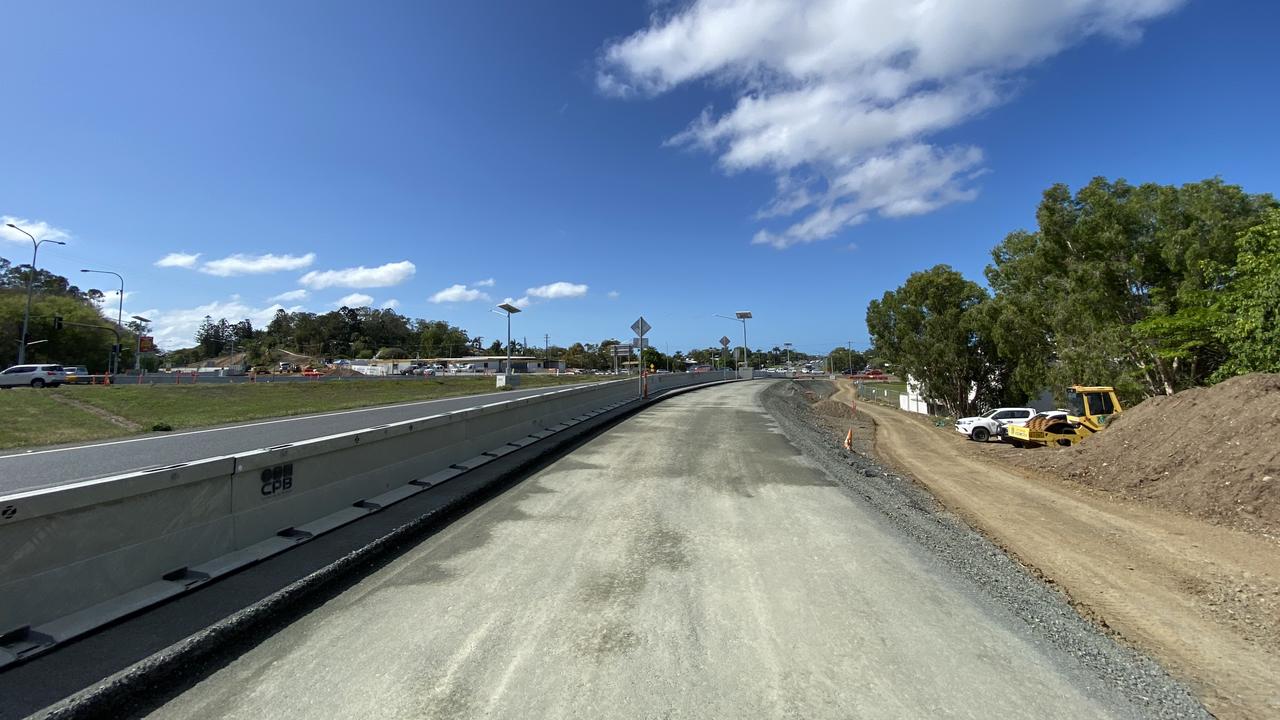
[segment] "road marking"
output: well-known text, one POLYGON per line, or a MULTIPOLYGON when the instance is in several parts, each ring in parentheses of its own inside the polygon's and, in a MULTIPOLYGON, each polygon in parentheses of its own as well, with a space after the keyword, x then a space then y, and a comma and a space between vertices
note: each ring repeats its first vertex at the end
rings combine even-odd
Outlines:
MULTIPOLYGON (((161 441, 184 436, 240 429, 273 424, 278 424, 384 410, 390 410, 455 400, 465 396, 445 398, 392 405, 387 405, 312 415, 305 415, 250 423, 161 435, 111 441, 92 444, 32 451, 0 456, 0 461, 63 452, 92 449, 110 446, 150 441, 161 441)), ((512 400, 538 396, 534 394, 510 399, 512 400)), ((459 410, 488 406, 473 405, 459 410)), ((548 392, 558 392, 568 388, 556 388, 548 392)), ((494 405, 502 403, 490 403, 494 405)))

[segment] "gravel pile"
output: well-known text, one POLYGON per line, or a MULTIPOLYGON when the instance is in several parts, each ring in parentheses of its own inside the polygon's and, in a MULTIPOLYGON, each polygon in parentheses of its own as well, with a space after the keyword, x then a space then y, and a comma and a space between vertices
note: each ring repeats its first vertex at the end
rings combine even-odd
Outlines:
POLYGON ((941 564, 974 584, 975 593, 1004 608, 1025 625, 1029 635, 1055 650, 1052 654, 1075 666, 1071 669, 1096 697, 1111 697, 1113 704, 1132 707, 1135 717, 1174 718, 1211 718, 1186 688, 1173 679, 1155 661, 1117 642, 1081 616, 1070 606, 1069 601, 941 506, 924 489, 861 453, 845 451, 830 440, 832 434, 812 407, 814 392, 830 392, 811 383, 776 382, 761 395, 764 404, 794 445, 899 530, 928 550, 941 564))

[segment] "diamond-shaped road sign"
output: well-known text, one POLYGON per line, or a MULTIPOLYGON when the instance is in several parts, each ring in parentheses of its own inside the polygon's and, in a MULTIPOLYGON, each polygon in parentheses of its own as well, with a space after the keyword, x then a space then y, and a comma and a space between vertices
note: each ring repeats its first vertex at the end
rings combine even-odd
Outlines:
POLYGON ((723 336, 719 341, 722 347, 727 348, 731 341, 727 336, 723 336))
POLYGON ((651 327, 649 323, 642 316, 631 325, 631 329, 638 335, 642 337, 647 334, 651 327))

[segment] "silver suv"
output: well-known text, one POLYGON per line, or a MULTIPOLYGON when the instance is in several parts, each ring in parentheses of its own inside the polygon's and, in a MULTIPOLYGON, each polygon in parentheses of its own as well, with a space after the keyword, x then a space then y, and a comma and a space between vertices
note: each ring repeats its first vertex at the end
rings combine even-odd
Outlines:
POLYGON ((55 364, 30 364, 9 367, 0 373, 0 389, 7 389, 17 386, 29 386, 34 388, 49 387, 56 387, 66 382, 67 378, 63 366, 55 364))

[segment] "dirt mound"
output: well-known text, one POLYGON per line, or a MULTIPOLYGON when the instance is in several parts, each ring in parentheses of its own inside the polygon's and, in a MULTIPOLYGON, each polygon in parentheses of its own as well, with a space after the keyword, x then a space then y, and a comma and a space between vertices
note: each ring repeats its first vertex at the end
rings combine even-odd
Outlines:
POLYGON ((816 413, 836 418, 851 419, 855 417, 853 409, 847 404, 834 400, 827 399, 814 403, 810 408, 816 413))
POLYGON ((247 357, 246 353, 241 352, 208 359, 200 363, 202 367, 231 367, 242 366, 246 364, 247 357))
POLYGON ((1120 415, 1111 427, 1071 448, 1056 451, 1048 449, 1011 456, 1019 464, 1027 464, 1107 490, 1150 499, 1168 507, 1245 528, 1280 532, 1280 374, 1250 374, 1227 380, 1215 386, 1187 390, 1173 395, 1149 399, 1120 415))

